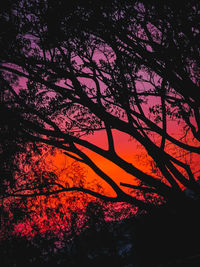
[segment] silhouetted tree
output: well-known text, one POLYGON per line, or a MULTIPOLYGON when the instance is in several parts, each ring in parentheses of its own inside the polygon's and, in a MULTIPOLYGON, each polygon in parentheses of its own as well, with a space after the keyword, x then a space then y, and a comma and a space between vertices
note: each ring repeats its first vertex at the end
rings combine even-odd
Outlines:
MULTIPOLYGON (((55 190, 55 193, 71 191, 81 191, 103 199, 115 202, 120 201, 129 202, 143 209, 150 209, 156 205, 148 200, 150 195, 158 195, 170 206, 183 205, 188 201, 181 187, 187 187, 199 196, 200 188, 189 164, 170 152, 169 145, 187 152, 199 154, 200 126, 200 99, 197 93, 199 89, 199 52, 198 41, 200 36, 198 27, 199 19, 199 1, 183 1, 180 5, 170 1, 124 1, 118 0, 108 1, 73 1, 72 5, 65 1, 37 0, 29 1, 21 0, 2 8, 0 19, 4 26, 8 26, 10 31, 7 35, 3 30, 1 40, 1 77, 4 84, 2 95, 9 92, 11 100, 5 99, 3 105, 5 111, 14 114, 23 137, 30 141, 45 143, 63 150, 66 155, 87 165, 114 189, 116 196, 108 196, 80 186, 64 187, 55 190), (128 134, 135 143, 139 143, 146 151, 160 173, 148 174, 117 154, 113 130, 128 134), (126 172, 132 175, 137 185, 123 183, 119 185, 101 169, 96 164, 82 148, 89 149, 122 168, 126 172), (107 135, 108 149, 103 149, 82 137, 103 130, 107 135), (170 124, 171 118, 179 130, 184 130, 185 137, 189 134, 194 138, 197 145, 190 140, 173 135, 170 124), (143 192, 149 197, 145 200, 124 192, 124 187, 143 192)), ((19 191, 15 196, 30 195, 19 191)), ((45 192, 33 192, 35 196, 43 194, 45 192)), ((48 192, 53 193, 51 186, 48 192)))

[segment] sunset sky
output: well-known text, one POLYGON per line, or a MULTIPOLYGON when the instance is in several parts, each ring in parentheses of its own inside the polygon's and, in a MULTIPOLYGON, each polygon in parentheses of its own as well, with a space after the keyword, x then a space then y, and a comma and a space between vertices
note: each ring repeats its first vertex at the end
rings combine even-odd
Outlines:
MULTIPOLYGON (((29 218, 16 224, 15 231, 28 236, 36 232, 34 225, 38 226, 40 232, 58 229, 60 224, 70 228, 70 210, 82 216, 89 201, 95 198, 82 193, 67 192, 48 197, 44 196, 61 187, 63 191, 72 187, 80 189, 86 188, 107 196, 118 197, 119 202, 126 201, 130 203, 141 200, 143 207, 149 205, 155 195, 168 201, 174 200, 175 191, 180 197, 179 183, 182 178, 181 190, 188 186, 194 187, 194 182, 185 170, 179 166, 176 159, 189 164, 196 180, 200 174, 199 166, 200 155, 189 153, 165 139, 167 134, 184 143, 199 147, 198 138, 193 138, 199 129, 195 123, 200 117, 193 115, 199 112, 194 103, 181 88, 183 80, 183 73, 188 71, 186 80, 191 78, 191 84, 195 86, 194 73, 196 67, 187 70, 187 58, 178 41, 183 36, 173 31, 179 36, 176 40, 181 60, 172 57, 168 62, 167 50, 170 45, 171 32, 163 30, 153 20, 155 13, 147 5, 150 15, 146 22, 145 8, 142 3, 135 4, 134 17, 130 16, 127 6, 116 15, 114 9, 101 14, 102 23, 108 26, 113 18, 113 24, 105 35, 100 21, 96 29, 89 25, 83 30, 69 25, 65 24, 71 13, 55 14, 53 8, 53 0, 41 5, 39 0, 34 7, 32 0, 28 9, 19 9, 24 18, 18 18, 24 29, 29 25, 29 30, 20 30, 14 38, 17 45, 18 52, 11 53, 12 47, 9 47, 11 55, 3 61, 2 68, 9 85, 8 94, 5 98, 5 107, 17 114, 26 141, 42 143, 49 148, 49 152, 34 154, 32 167, 22 160, 20 167, 25 175, 13 172, 16 179, 22 176, 18 181, 18 188, 14 188, 13 195, 29 193, 26 208, 32 212, 29 218), (105 150, 109 148, 106 131, 113 133, 115 153, 125 160, 124 170, 104 157, 78 144, 78 138, 88 141, 105 150), (125 192, 116 189, 118 195, 114 192, 115 184, 112 188, 89 167, 63 154, 78 153, 76 147, 82 151, 125 192), (184 71, 176 66, 170 74, 169 62, 181 63, 182 52, 185 59, 184 71), (55 24, 60 27, 58 35, 51 27, 53 19, 49 21, 49 14, 56 15, 55 24), (134 191, 119 184, 141 185, 144 187, 134 191), (50 176, 51 181, 43 176, 44 171, 55 174, 56 180, 50 176), (54 153, 50 153, 50 143, 55 149, 54 153), (143 172, 137 172, 128 162, 143 172), (68 35, 67 30, 68 25, 72 32, 68 35), (162 159, 156 154, 158 150, 161 154, 162 159), (129 132, 134 138, 123 132, 129 132), (146 195, 140 192, 148 190, 146 195), (127 23, 130 18, 131 26, 127 23), (15 75, 19 78, 16 83, 15 75), (164 139, 164 146, 160 145, 164 139), (147 178, 146 174, 153 176, 147 178), (29 189, 23 188, 24 184, 29 189)), ((70 11, 76 18, 76 12, 80 12, 82 3, 70 11)), ((111 206, 120 210, 126 203, 111 206)), ((86 11, 85 17, 90 17, 94 10, 86 11)), ((66 9, 65 3, 60 1, 56 10, 60 12, 61 2, 66 9)), ((111 144, 110 155, 114 155, 111 144)), ((17 16, 17 12, 12 10, 13 14, 17 16)), ((164 19, 163 28, 167 25, 164 19)), ((119 160, 116 155, 115 160, 119 160)))

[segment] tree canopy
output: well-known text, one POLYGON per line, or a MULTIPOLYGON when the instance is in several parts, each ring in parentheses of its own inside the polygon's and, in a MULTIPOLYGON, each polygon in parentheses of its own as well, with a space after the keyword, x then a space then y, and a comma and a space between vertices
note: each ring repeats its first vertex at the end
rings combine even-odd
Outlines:
MULTIPOLYGON (((33 192, 32 195, 50 194, 68 191, 81 191, 103 199, 115 202, 122 201, 131 203, 143 209, 149 209, 155 206, 150 197, 157 195, 168 205, 175 206, 185 202, 187 198, 182 189, 187 187, 198 196, 200 192, 200 188, 193 170, 188 162, 172 153, 169 146, 197 156, 200 154, 200 102, 199 87, 200 79, 199 62, 200 56, 199 39, 200 1, 184 1, 178 4, 171 1, 135 1, 131 0, 93 1, 75 1, 71 4, 64 0, 56 1, 25 0, 2 2, 0 20, 2 30, 0 39, 1 51, 0 65, 1 75, 1 114, 8 114, 8 120, 3 122, 8 132, 12 134, 12 126, 26 143, 43 143, 61 149, 67 156, 87 165, 115 190, 115 196, 108 196, 80 186, 66 187, 59 185, 56 191, 49 184, 48 191, 33 192), (116 151, 117 144, 113 134, 114 129, 132 137, 132 142, 139 143, 145 150, 156 167, 156 173, 149 174, 120 156, 116 151), (133 177, 133 184, 123 182, 119 185, 98 166, 83 148, 96 153, 118 166, 133 177), (107 136, 108 148, 104 149, 84 137, 103 130, 107 136), (131 195, 123 189, 128 188, 144 193, 143 200, 135 194, 131 195), (176 130, 183 135, 176 135, 176 130)), ((15 196, 30 196, 19 190, 11 194, 15 196)), ((5 197, 10 194, 6 192, 1 195, 5 197)))

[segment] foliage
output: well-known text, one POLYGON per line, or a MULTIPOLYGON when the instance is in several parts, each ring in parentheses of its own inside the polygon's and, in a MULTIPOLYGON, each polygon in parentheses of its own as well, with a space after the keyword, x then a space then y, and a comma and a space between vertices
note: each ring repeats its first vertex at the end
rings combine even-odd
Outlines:
MULTIPOLYGON (((65 1, 56 2, 49 0, 21 0, 16 2, 10 1, 8 5, 2 5, 0 19, 2 24, 11 30, 7 36, 3 30, 1 38, 2 52, 0 69, 4 111, 15 116, 15 121, 22 137, 30 142, 44 143, 63 150, 67 156, 87 165, 115 190, 115 196, 109 196, 81 186, 60 186, 59 190, 52 186, 47 191, 19 192, 13 196, 27 196, 57 192, 79 191, 113 202, 127 202, 146 210, 153 208, 160 202, 151 200, 155 195, 170 207, 185 205, 189 200, 182 189, 187 187, 199 196, 200 189, 193 171, 189 164, 172 153, 168 148, 172 145, 176 149, 199 155, 200 128, 200 99, 196 94, 199 89, 199 49, 198 45, 199 35, 198 25, 199 17, 199 1, 193 1, 175 4, 170 1, 124 1, 118 0, 108 1, 95 1, 95 7, 92 1, 75 1, 71 4, 65 1), (136 144, 140 144, 159 171, 159 175, 156 173, 148 174, 142 169, 116 153, 117 142, 113 136, 114 130, 128 134, 136 144), (115 164, 133 176, 134 184, 122 183, 118 184, 101 169, 86 152, 89 149, 115 164), (85 138, 101 130, 107 134, 108 149, 104 149, 85 138), (130 194, 123 188, 129 188, 144 193, 142 199, 135 194, 130 194), (179 138, 170 130, 175 126, 179 133, 184 131, 184 135, 179 138), (10 98, 5 98, 5 94, 9 94, 10 98)), ((10 124, 16 125, 11 119, 10 124)), ((55 179, 50 175, 51 181, 55 179)))

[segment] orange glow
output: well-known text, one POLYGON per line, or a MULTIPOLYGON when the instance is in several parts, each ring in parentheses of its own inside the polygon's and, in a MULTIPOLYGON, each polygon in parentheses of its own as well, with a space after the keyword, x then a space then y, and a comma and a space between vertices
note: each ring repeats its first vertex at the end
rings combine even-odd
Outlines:
MULTIPOLYGON (((24 235, 30 236, 36 233, 35 228, 41 233, 48 231, 61 233, 61 228, 66 230, 70 228, 70 217, 73 212, 77 213, 79 217, 80 229, 83 222, 81 218, 86 210, 87 203, 95 198, 85 194, 76 192, 71 193, 62 193, 55 196, 51 196, 47 198, 43 196, 31 200, 27 203, 29 210, 34 212, 31 218, 26 221, 16 224, 15 229, 16 232, 24 235)), ((58 176, 58 182, 65 186, 68 185, 69 187, 82 185, 82 186, 104 194, 110 196, 115 196, 113 189, 104 181, 99 177, 88 167, 82 163, 78 163, 64 154, 59 150, 58 149, 54 155, 48 155, 45 159, 45 167, 47 171, 52 171, 58 176)), ((114 139, 116 146, 115 148, 118 155, 146 173, 156 176, 159 173, 153 173, 152 162, 146 151, 141 146, 138 142, 132 139, 127 135, 113 130, 114 139)), ((137 184, 137 179, 136 179, 114 164, 99 155, 84 148, 81 149, 93 160, 95 164, 109 176, 119 185, 121 182, 133 184, 137 184)), ((180 157, 185 161, 190 161, 193 173, 198 170, 199 156, 194 156, 190 154, 186 154, 184 151, 175 149, 172 145, 167 145, 169 151, 172 155, 180 157)), ((93 135, 84 138, 106 150, 108 146, 105 131, 99 131, 93 135)), ((124 191, 131 194, 131 190, 127 188, 123 188, 124 191)), ((136 211, 129 206, 128 210, 133 213, 136 211)), ((124 207, 115 205, 117 211, 124 207)), ((113 205, 113 211, 115 208, 113 205)))

